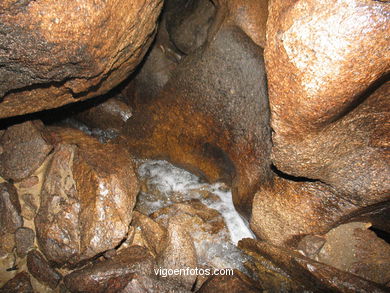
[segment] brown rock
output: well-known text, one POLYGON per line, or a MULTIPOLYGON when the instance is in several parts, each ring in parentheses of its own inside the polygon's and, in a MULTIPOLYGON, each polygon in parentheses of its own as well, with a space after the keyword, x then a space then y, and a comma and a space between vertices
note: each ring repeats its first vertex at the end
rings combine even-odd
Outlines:
POLYGON ((268 126, 268 106, 265 85, 264 65, 262 59, 262 50, 238 28, 228 26, 220 29, 211 43, 196 50, 181 61, 174 71, 170 72, 173 76, 158 95, 135 107, 133 117, 127 121, 122 137, 118 140, 126 144, 129 149, 138 156, 152 158, 165 158, 178 165, 184 166, 197 174, 203 175, 211 181, 222 180, 233 184, 233 202, 240 211, 248 216, 254 192, 258 185, 269 179, 270 132, 268 126))
POLYGON ((24 227, 20 227, 22 228, 17 229, 15 233, 16 252, 19 257, 24 257, 30 249, 34 247, 35 234, 33 230, 29 228, 24 227))
POLYGON ((28 273, 24 272, 20 272, 13 278, 7 282, 4 286, 0 288, 0 293, 34 293, 33 287, 32 287, 28 273))
POLYGON ((132 226, 136 229, 140 229, 142 233, 144 238, 147 242, 149 247, 151 247, 155 255, 159 254, 165 247, 164 245, 166 240, 167 232, 165 228, 150 218, 134 210, 133 215, 132 226))
POLYGON ((161 0, 114 1, 83 1, 82 5, 76 2, 68 3, 63 2, 53 6, 49 0, 18 3, 7 1, 0 4, 1 40, 5 51, 0 60, 0 98, 4 98, 0 106, 0 117, 6 117, 53 108, 69 103, 103 94, 127 78, 142 59, 152 40, 162 4, 161 0))
POLYGON ((14 185, 17 191, 21 205, 21 214, 25 219, 30 220, 34 219, 39 207, 40 203, 42 187, 45 180, 48 165, 51 162, 52 156, 50 153, 48 156, 38 169, 35 170, 32 175, 18 182, 14 183, 14 185))
POLYGON ((120 292, 128 283, 133 273, 138 273, 142 275, 149 275, 153 273, 154 261, 152 257, 145 248, 137 246, 133 246, 122 250, 115 256, 111 258, 88 266, 82 269, 74 271, 64 278, 64 282, 67 288, 72 292, 89 292, 93 293, 102 292, 109 292, 107 288, 111 288, 112 292, 120 292))
POLYGON ((101 144, 95 139, 77 130, 54 128, 51 134, 57 144, 54 151, 52 160, 48 169, 41 196, 41 204, 35 222, 39 245, 42 251, 49 260, 61 265, 67 263, 73 265, 117 246, 126 237, 131 219, 136 195, 138 191, 138 185, 130 156, 126 150, 111 144, 101 144))
POLYGON ((98 128, 104 130, 113 130, 119 132, 127 120, 132 116, 132 112, 129 106, 123 102, 115 98, 111 98, 90 108, 76 115, 76 118, 84 123, 90 127, 94 128, 98 128))
POLYGON ((298 182, 277 177, 276 176, 272 184, 263 186, 256 194, 253 203, 252 220, 251 218, 250 227, 259 238, 270 242, 280 246, 296 246, 302 237, 308 234, 323 234, 339 223, 344 220, 344 215, 360 212, 364 210, 359 206, 352 203, 332 188, 320 182, 298 182))
POLYGON ((213 28, 211 28, 211 34, 212 36, 214 31, 218 30, 219 26, 224 24, 237 26, 251 38, 254 43, 263 48, 265 47, 266 41, 266 26, 268 15, 268 0, 217 0, 213 1, 217 7, 217 13, 213 28))
MULTIPOLYGON (((287 279, 292 278, 299 287, 293 287, 289 291, 301 292, 304 290, 312 290, 316 292, 387 292, 386 288, 367 280, 361 278, 355 275, 351 274, 312 260, 304 256, 297 252, 284 249, 272 245, 265 242, 251 239, 244 239, 239 242, 239 247, 252 256, 258 259, 258 263, 262 263, 264 259, 268 262, 266 268, 276 271, 285 275, 287 279)), ((266 284, 262 288, 272 291, 281 287, 267 288, 266 284)), ((261 285, 263 274, 259 276, 261 285)))
POLYGON ((27 266, 30 273, 40 282, 47 285, 52 289, 55 289, 62 278, 61 274, 51 267, 42 254, 37 250, 33 250, 28 253, 27 258, 27 266))
POLYGON ((39 204, 39 198, 38 198, 32 194, 28 193, 24 194, 22 194, 21 199, 22 212, 22 216, 27 219, 30 220, 34 219, 35 216, 37 212, 39 204))
POLYGON ((316 235, 308 235, 304 237, 303 237, 301 241, 299 243, 297 247, 297 250, 302 253, 306 256, 313 259, 319 252, 323 246, 326 241, 327 240, 323 237, 316 235))
POLYGON ((390 85, 386 77, 380 78, 390 69, 389 40, 385 37, 390 28, 388 17, 390 5, 379 1, 369 2, 361 0, 355 0, 346 2, 334 1, 324 4, 314 0, 302 0, 293 4, 281 0, 271 2, 267 33, 267 48, 265 54, 269 85, 270 103, 272 114, 273 143, 272 160, 278 169, 290 175, 320 180, 332 186, 349 197, 352 202, 362 205, 377 203, 388 198, 390 187, 388 177, 390 173, 389 136, 388 126, 390 107, 388 100, 390 85), (370 21, 358 21, 361 19, 370 19, 370 21))
POLYGON ((23 219, 20 215, 21 209, 18 197, 16 190, 14 186, 8 183, 1 183, 0 186, 0 237, 7 233, 14 233, 17 229, 23 225, 23 219))
POLYGON ((167 7, 163 14, 166 19, 166 25, 170 40, 179 51, 187 55, 206 43, 208 30, 214 18, 216 10, 214 4, 209 0, 204 0, 196 1, 192 0, 188 1, 177 0, 173 1, 167 1, 167 7))
MULTIPOLYGON (((361 94, 376 80, 389 70, 390 63, 389 50, 390 41, 386 37, 390 28, 388 17, 390 10, 388 3, 377 1, 354 0, 346 2, 334 0, 324 3, 318 0, 300 0, 293 3, 280 0, 270 2, 267 29, 267 45, 265 53, 272 115, 272 126, 275 132, 273 137, 275 145, 274 156, 280 160, 282 156, 292 162, 296 159, 285 147, 289 143, 296 144, 297 140, 307 138, 309 133, 313 134, 351 110, 361 94)), ((297 166, 300 162, 296 162, 291 168, 297 166)), ((283 165, 288 165, 286 160, 283 165)))
MULTIPOLYGON (((177 270, 191 268, 193 269, 197 267, 197 257, 196 252, 192 238, 180 218, 184 218, 186 215, 181 215, 170 219, 167 226, 168 233, 166 246, 163 252, 158 256, 157 261, 158 266, 163 269, 168 269, 177 270)), ((188 290, 192 289, 196 280, 197 276, 188 274, 181 274, 177 275, 170 275, 165 277, 165 278, 181 284, 188 290)))
POLYGON ((5 179, 21 180, 29 176, 41 165, 52 149, 52 145, 48 141, 43 129, 43 124, 39 121, 30 121, 15 125, 8 128, 0 140, 3 149, 3 153, 0 156, 0 175, 5 179))
MULTIPOLYGON (((15 242, 14 235, 13 233, 3 233, 5 234, 1 234, 0 243, 0 257, 3 258, 3 257, 6 258, 5 261, 5 263, 9 264, 10 263, 9 260, 14 258, 12 253, 15 246, 15 242)), ((12 264, 11 267, 13 266, 12 264)))
POLYGON ((223 255, 217 253, 211 254, 210 252, 213 248, 215 251, 220 244, 224 242, 226 246, 230 239, 230 235, 222 216, 219 212, 204 205, 198 200, 192 200, 174 204, 167 207, 162 208, 150 215, 150 217, 168 229, 170 221, 179 222, 181 226, 186 228, 186 232, 191 236, 196 252, 197 260, 199 264, 221 268, 221 259, 223 255))
MULTIPOLYGON (((355 109, 337 122, 321 131, 315 136, 309 135, 305 141, 299 140, 297 149, 291 143, 286 149, 290 161, 296 152, 298 157, 292 162, 286 161, 287 155, 279 162, 288 163, 291 174, 313 178, 319 178, 327 184, 316 182, 306 182, 307 178, 298 178, 282 174, 287 179, 278 179, 269 187, 264 187, 257 193, 253 212, 252 227, 260 237, 265 234, 261 230, 270 230, 270 221, 286 232, 284 241, 288 238, 287 234, 295 235, 310 234, 323 234, 347 219, 362 218, 366 220, 385 219, 388 208, 388 202, 390 191, 390 184, 388 178, 390 174, 390 153, 386 143, 390 138, 386 132, 379 137, 375 133, 386 128, 390 104, 387 102, 390 88, 390 83, 386 83, 371 95, 355 109), (288 225, 277 219, 280 214, 288 225), (294 164, 301 160, 300 164, 295 169, 294 164), (295 231, 287 231, 293 226, 295 231)), ((284 238, 282 234, 270 236, 271 237, 284 238)), ((382 222, 386 230, 386 221, 382 222)), ((269 241, 275 241, 266 237, 269 241)), ((273 242, 278 244, 282 242, 273 242)))
POLYGON ((332 1, 326 4, 315 0, 302 0, 291 2, 277 0, 270 2, 270 14, 267 25, 267 45, 265 54, 272 116, 273 141, 272 158, 278 177, 274 183, 260 188, 257 194, 253 212, 252 226, 258 236, 283 246, 290 240, 297 240, 306 234, 322 234, 346 220, 364 215, 366 220, 370 220, 370 215, 378 219, 385 213, 390 191, 390 154, 389 150, 390 140, 388 126, 390 107, 388 100, 390 84, 383 75, 390 69, 389 41, 385 36, 390 27, 388 17, 390 6, 382 2, 369 2, 361 0, 347 1, 332 1), (280 233, 270 232, 273 228, 280 233), (371 19, 362 22, 358 19, 371 19))
POLYGON ((384 285, 390 281, 390 245, 383 240, 377 237, 373 231, 367 230, 370 224, 365 223, 353 222, 347 224, 341 225, 328 232, 325 236, 326 242, 317 256, 316 260, 334 267, 354 274, 371 281, 384 285))
POLYGON ((224 276, 218 275, 211 277, 204 283, 198 292, 201 293, 228 292, 231 293, 249 293, 262 292, 261 288, 252 280, 247 276, 239 271, 235 270, 234 271, 233 275, 228 275, 224 276))

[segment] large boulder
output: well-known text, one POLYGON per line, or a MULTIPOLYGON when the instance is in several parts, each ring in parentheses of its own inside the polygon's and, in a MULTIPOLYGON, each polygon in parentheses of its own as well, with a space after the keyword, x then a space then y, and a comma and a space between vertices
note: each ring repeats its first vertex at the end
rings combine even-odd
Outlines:
POLYGON ((59 2, 55 5, 49 0, 37 1, 2 1, 0 5, 0 43, 2 44, 0 58, 0 117, 8 117, 57 107, 80 100, 103 94, 127 78, 142 59, 153 39, 156 24, 162 5, 162 0, 120 0, 98 1, 85 0, 74 2, 59 2))
POLYGON ((252 227, 258 236, 279 245, 296 244, 298 239, 307 234, 325 233, 343 221, 362 216, 369 221, 371 216, 377 220, 387 212, 390 189, 390 138, 389 133, 390 105, 389 101, 390 89, 387 73, 390 68, 388 32, 390 28, 390 4, 378 1, 346 1, 336 0, 328 2, 305 0, 292 2, 275 0, 270 2, 265 57, 269 89, 273 146, 271 157, 277 178, 271 183, 259 188, 253 207, 252 227), (360 21, 367 18, 371 21, 360 21))
POLYGON ((35 222, 39 246, 47 259, 60 265, 66 264, 73 265, 117 246, 126 237, 132 216, 132 212, 138 191, 138 186, 129 152, 115 145, 100 143, 95 139, 77 130, 53 128, 50 133, 55 145, 42 190, 40 206, 35 222))

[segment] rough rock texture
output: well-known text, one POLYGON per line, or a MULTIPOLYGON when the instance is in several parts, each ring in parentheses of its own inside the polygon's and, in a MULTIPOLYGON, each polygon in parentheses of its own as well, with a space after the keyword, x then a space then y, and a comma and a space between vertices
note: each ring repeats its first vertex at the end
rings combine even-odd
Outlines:
POLYGON ((61 106, 65 104, 103 94, 127 78, 143 57, 151 43, 162 4, 160 0, 95 1, 85 0, 78 2, 60 2, 55 5, 46 0, 17 2, 13 1, 3 1, 0 5, 0 41, 2 45, 0 61, 0 98, 4 98, 0 105, 0 117, 7 117, 61 106))
POLYGON ((131 225, 137 230, 141 230, 143 237, 147 243, 147 246, 150 247, 154 254, 157 255, 165 248, 164 244, 165 244, 167 233, 166 229, 161 225, 156 222, 152 219, 134 210, 133 215, 133 219, 131 225))
POLYGON ((110 259, 89 265, 82 269, 74 271, 64 278, 64 282, 67 288, 72 292, 89 292, 93 293, 102 292, 108 292, 110 286, 112 290, 115 286, 117 291, 110 291, 113 292, 117 292, 124 288, 131 279, 131 275, 134 273, 138 273, 142 275, 149 275, 153 274, 154 261, 153 258, 145 248, 137 246, 133 246, 122 250, 115 256, 110 259))
POLYGON ((206 42, 208 34, 208 30, 214 18, 216 10, 211 0, 192 0, 188 1, 182 0, 174 0, 172 1, 167 1, 165 17, 166 19, 166 26, 169 38, 177 49, 183 54, 187 55, 189 54, 201 46, 206 42))
POLYGON ((4 286, 0 288, 0 293, 34 293, 33 287, 32 287, 28 273, 24 272, 20 272, 22 273, 19 273, 13 278, 7 282, 4 286))
MULTIPOLYGON (((286 148, 290 142, 295 146, 296 140, 320 129, 351 110, 359 97, 371 84, 390 69, 390 41, 387 37, 390 26, 389 20, 390 8, 386 1, 342 0, 334 0, 324 3, 319 0, 300 0, 293 3, 281 0, 274 0, 270 2, 267 30, 267 46, 265 54, 269 85, 270 102, 273 116, 272 125, 275 132, 274 137, 275 147, 274 154, 275 158, 284 159, 284 166, 296 159, 286 148)), ((301 165, 297 161, 291 168, 301 165)))
POLYGON ((23 123, 14 125, 8 128, 0 140, 0 144, 3 150, 3 151, 0 155, 0 176, 5 179, 20 180, 29 176, 41 165, 52 149, 52 145, 48 141, 43 129, 44 127, 40 121, 28 121, 23 123))
POLYGON ((188 233, 192 239, 195 248, 198 264, 214 266, 220 268, 218 265, 221 255, 212 255, 209 250, 213 248, 212 247, 221 243, 226 243, 230 241, 230 235, 222 216, 219 212, 204 205, 198 200, 191 200, 189 201, 184 201, 180 203, 176 203, 164 208, 162 208, 151 214, 150 217, 157 222, 168 229, 170 221, 179 222, 181 226, 186 228, 186 233, 188 233))
POLYGON ((35 222, 39 245, 42 251, 49 260, 61 265, 67 263, 73 265, 117 246, 126 236, 131 219, 136 195, 138 191, 138 184, 134 172, 131 158, 126 150, 111 144, 101 144, 95 139, 77 130, 53 128, 50 134, 55 143, 53 157, 49 166, 41 195, 40 207, 35 222))
POLYGON ((262 292, 261 287, 258 286, 258 284, 239 271, 235 270, 232 276, 229 275, 225 276, 220 275, 211 277, 207 280, 197 292, 202 293, 227 292, 232 293, 249 293, 262 292))
POLYGON ((236 206, 240 211, 248 216, 254 192, 260 183, 268 180, 269 174, 270 130, 268 126, 268 106, 265 81, 264 66, 262 59, 262 49, 254 44, 239 28, 229 26, 220 29, 211 43, 196 50, 182 60, 175 70, 171 72, 173 76, 158 95, 135 108, 133 117, 126 123, 122 140, 132 152, 139 156, 151 158, 164 158, 205 176, 212 181, 221 179, 233 184, 233 199, 236 206))
POLYGON ((387 36, 390 26, 390 5, 379 1, 348 1, 334 0, 323 5, 318 1, 302 0, 291 5, 287 2, 278 0, 270 4, 270 14, 267 33, 268 37, 265 55, 272 115, 273 142, 272 159, 278 169, 290 175, 318 179, 351 196, 354 201, 371 203, 389 194, 390 183, 387 179, 390 173, 389 160, 389 150, 390 138, 388 128, 390 105, 388 101, 390 83, 385 83, 378 89, 383 80, 377 81, 380 77, 390 70, 390 42, 387 36), (336 31, 335 21, 339 24, 336 31), (360 21, 368 18, 372 21, 360 21))
MULTIPOLYGON (((184 225, 181 218, 186 215, 181 215, 182 217, 174 217, 169 220, 167 230, 168 232, 166 246, 157 259, 157 263, 161 268, 174 269, 196 268, 198 263, 196 252, 192 238, 184 225)), ((188 290, 192 290, 197 277, 196 275, 171 275, 164 278, 180 283, 188 290)))
POLYGON ((320 234, 325 233, 338 224, 345 220, 344 216, 350 214, 361 211, 362 207, 353 203, 347 198, 330 187, 320 182, 297 182, 285 179, 279 177, 275 177, 273 183, 262 186, 255 196, 253 202, 252 217, 250 223, 250 227, 259 238, 281 246, 296 246, 302 237, 308 234, 320 234))
POLYGON ((373 231, 367 230, 370 224, 366 223, 354 222, 342 225, 328 232, 325 236, 326 242, 315 258, 318 261, 348 272, 352 273, 361 277, 384 285, 390 282, 390 245, 383 240, 377 237, 373 231))
POLYGON ((130 108, 127 104, 120 100, 115 98, 111 98, 105 101, 87 109, 76 115, 77 119, 81 121, 90 127, 97 128, 104 130, 111 130, 119 132, 127 120, 132 116, 132 112, 130 108))
POLYGON ((380 285, 351 274, 312 260, 304 256, 297 252, 277 247, 266 242, 249 239, 244 239, 239 242, 239 247, 254 258, 254 270, 258 277, 260 285, 265 289, 274 292, 279 292, 283 291, 292 292, 302 292, 305 290, 312 290, 316 292, 387 292, 388 290, 380 285))
POLYGON ((314 258, 319 252, 324 245, 326 241, 326 240, 323 236, 313 235, 307 235, 300 241, 297 247, 297 250, 304 255, 310 258, 314 258))
POLYGON ((30 249, 32 249, 34 245, 35 235, 34 231, 32 229, 24 227, 20 227, 22 228, 17 229, 15 233, 16 252, 19 257, 24 257, 30 249))
POLYGON ((49 264, 42 254, 37 250, 33 250, 28 253, 27 258, 27 265, 28 269, 32 276, 42 283, 49 286, 50 288, 55 289, 58 285, 62 278, 61 274, 50 266, 49 264))
POLYGON ((264 48, 266 43, 266 26, 268 15, 268 0, 213 0, 217 8, 217 13, 213 25, 210 29, 210 35, 212 38, 221 25, 236 25, 259 46, 264 48))
POLYGON ((8 183, 1 183, 0 186, 0 236, 9 233, 14 233, 17 229, 23 225, 23 218, 20 216, 21 210, 20 204, 16 190, 14 186, 8 183))
POLYGON ((272 160, 278 178, 272 183, 259 188, 253 207, 252 227, 258 236, 280 245, 291 244, 306 234, 320 234, 325 233, 342 222, 365 215, 365 221, 385 215, 390 193, 390 134, 388 122, 390 118, 390 84, 386 75, 390 68, 389 40, 386 36, 390 28, 390 5, 381 1, 348 1, 336 0, 325 3, 319 1, 303 0, 292 2, 277 0, 270 2, 265 57, 269 89, 273 136, 272 160))

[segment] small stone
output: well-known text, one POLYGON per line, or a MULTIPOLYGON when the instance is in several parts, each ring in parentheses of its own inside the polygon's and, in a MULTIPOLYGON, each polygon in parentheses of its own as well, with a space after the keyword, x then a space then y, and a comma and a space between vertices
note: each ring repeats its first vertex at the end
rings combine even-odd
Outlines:
POLYGON ((37 208, 37 203, 38 199, 32 194, 26 193, 28 194, 24 194, 21 196, 22 208, 22 216, 29 220, 35 219, 34 218, 37 212, 38 206, 37 208))
POLYGON ((0 287, 0 293, 34 293, 34 291, 30 281, 30 278, 27 272, 20 272, 13 278, 6 283, 4 285, 1 289, 0 287))
POLYGON ((28 252, 34 245, 35 235, 34 231, 29 228, 23 227, 22 227, 15 231, 16 252, 20 257, 25 257, 28 252))
POLYGON ((76 118, 84 123, 90 127, 95 128, 106 130, 113 130, 119 132, 127 120, 132 116, 132 112, 129 106, 120 100, 115 98, 111 98, 106 101, 78 114, 77 114, 76 118))
POLYGON ((324 237, 319 236, 315 235, 307 235, 300 241, 297 247, 297 250, 303 252, 304 255, 310 258, 314 258, 314 256, 318 254, 318 253, 321 249, 326 241, 324 237))
POLYGON ((0 186, 0 235, 7 233, 14 233, 17 229, 23 225, 23 220, 20 215, 21 211, 21 208, 16 190, 14 186, 8 183, 1 183, 0 186))
POLYGON ((29 176, 40 166, 51 151, 53 147, 48 141, 43 130, 43 124, 39 121, 29 121, 23 123, 11 126, 6 131, 0 141, 4 151, 0 156, 0 175, 5 179, 12 179, 16 181, 23 179, 29 176))
POLYGON ((44 284, 49 286, 51 289, 55 289, 62 278, 61 274, 51 267, 42 254, 38 250, 33 250, 28 253, 27 258, 27 266, 30 273, 40 282, 44 284))

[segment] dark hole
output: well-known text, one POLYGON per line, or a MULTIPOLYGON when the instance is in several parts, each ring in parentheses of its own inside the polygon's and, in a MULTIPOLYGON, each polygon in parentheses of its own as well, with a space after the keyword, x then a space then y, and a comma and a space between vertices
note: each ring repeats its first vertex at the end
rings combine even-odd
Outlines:
POLYGON ((280 177, 285 179, 297 182, 314 182, 318 181, 318 180, 305 177, 298 177, 291 175, 290 175, 279 170, 277 168, 274 164, 271 164, 271 170, 280 177))
POLYGON ((377 236, 385 241, 389 244, 390 244, 390 233, 387 232, 379 229, 375 227, 373 227, 373 226, 368 229, 372 231, 377 235, 377 236))

